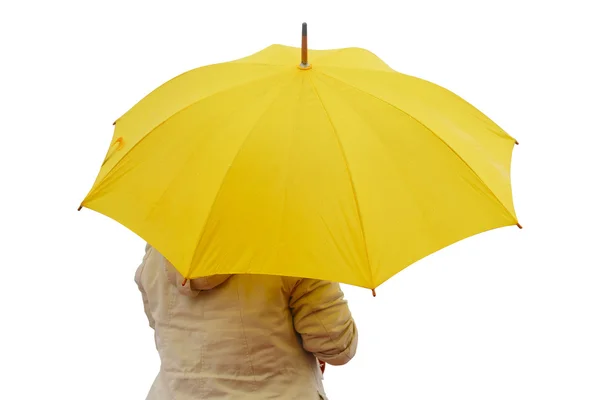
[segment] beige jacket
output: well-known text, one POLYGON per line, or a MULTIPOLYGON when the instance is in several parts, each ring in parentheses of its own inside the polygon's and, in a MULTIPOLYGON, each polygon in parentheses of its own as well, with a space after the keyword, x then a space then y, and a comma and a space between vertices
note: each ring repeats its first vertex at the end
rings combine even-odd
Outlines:
POLYGON ((146 400, 242 399, 246 400, 259 399, 311 400, 326 399, 322 383, 322 376, 316 357, 332 365, 344 365, 354 356, 357 346, 357 330, 339 284, 316 280, 260 275, 225 275, 196 279, 182 287, 183 278, 164 257, 148 245, 144 259, 137 271, 135 280, 142 294, 146 314, 155 334, 156 347, 161 358, 161 367, 146 400))

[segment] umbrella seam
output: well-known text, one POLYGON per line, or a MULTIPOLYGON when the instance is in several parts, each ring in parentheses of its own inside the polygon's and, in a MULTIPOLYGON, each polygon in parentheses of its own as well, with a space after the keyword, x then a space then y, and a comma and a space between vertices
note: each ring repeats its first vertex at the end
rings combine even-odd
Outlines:
POLYGON ((290 85, 285 85, 280 89, 278 94, 274 97, 273 101, 269 104, 258 119, 257 119, 240 146, 236 154, 233 158, 224 175, 218 190, 217 191, 208 213, 202 229, 195 249, 192 255, 191 262, 195 259, 198 249, 205 235, 206 227, 213 211, 215 205, 219 197, 227 177, 233 165, 257 126, 275 103, 276 103, 284 89, 285 89, 290 85))
MULTIPOLYGON (((383 148, 385 148, 385 145, 378 134, 375 133, 376 129, 370 124, 369 118, 365 118, 356 108, 354 104, 352 104, 346 99, 342 96, 340 97, 344 100, 348 107, 352 109, 354 114, 364 122, 366 126, 370 128, 373 133, 373 136, 377 137, 378 141, 383 148)), ((430 219, 427 215, 427 213, 420 209, 422 215, 425 223, 431 228, 432 224, 430 219)), ((392 163, 398 168, 398 164, 394 158, 388 154, 386 154, 387 158, 392 163)), ((410 195, 414 203, 418 205, 419 203, 410 189, 409 191, 410 195)), ((327 82, 323 79, 322 82, 330 87, 333 87, 330 82, 327 82)), ((436 237, 438 237, 436 229, 431 229, 431 231, 436 237)), ((404 185, 409 185, 406 180, 402 180, 404 185)), ((403 172, 400 172, 401 177, 402 176, 403 172)))
MULTIPOLYGON (((183 72, 168 80, 164 82, 164 83, 148 93, 137 102, 133 107, 137 106, 147 98, 166 85, 187 75, 198 71, 199 70, 204 69, 204 70, 225 65, 238 64, 246 64, 260 66, 279 67, 283 67, 284 65, 269 64, 259 63, 239 63, 237 59, 233 61, 226 62, 219 62, 202 66, 183 72)), ((131 109, 119 116, 114 122, 113 125, 126 116, 131 110, 131 109)), ((206 97, 208 97, 221 92, 215 92, 206 97)), ((231 88, 222 90, 225 91, 231 89, 231 88)), ((237 86, 242 86, 242 84, 237 86)))
POLYGON ((88 194, 84 200, 88 200, 96 193, 102 182, 108 178, 122 163, 125 158, 135 150, 137 146, 147 138, 151 134, 168 121, 184 111, 203 101, 207 100, 214 96, 225 92, 232 91, 241 87, 255 83, 262 80, 270 80, 278 75, 282 75, 285 73, 280 71, 257 80, 252 80, 239 85, 233 86, 221 91, 215 92, 194 101, 193 102, 177 111, 152 128, 139 139, 116 163, 105 175, 101 182, 96 182, 92 191, 88 194))
POLYGON ((390 73, 395 73, 397 72, 386 63, 379 57, 374 53, 369 50, 363 48, 357 47, 346 47, 335 50, 331 53, 316 59, 316 61, 321 62, 335 56, 339 55, 339 53, 344 52, 351 50, 359 50, 368 53, 376 58, 384 64, 388 69, 370 68, 358 67, 330 65, 318 65, 327 68, 340 68, 356 70, 363 71, 376 71, 390 73))
POLYGON ((343 84, 353 89, 369 96, 394 108, 401 112, 422 126, 445 145, 469 170, 492 196, 495 201, 499 204, 510 217, 518 223, 517 219, 512 215, 508 208, 482 179, 479 175, 464 159, 457 151, 431 129, 421 121, 404 110, 386 100, 376 96, 345 81, 325 73, 322 74, 343 84))
POLYGON ((371 277, 371 289, 375 288, 373 272, 368 250, 365 229, 361 209, 358 200, 354 180, 350 169, 345 151, 343 147, 337 130, 333 122, 329 113, 326 108, 322 99, 311 77, 310 80, 312 88, 319 101, 332 129, 342 156, 349 179, 352 192, 356 209, 363 241, 364 248, 368 266, 371 277))
MULTIPOLYGON (((227 116, 223 118, 223 121, 231 120, 235 114, 243 110, 248 104, 244 104, 239 107, 231 111, 227 116)), ((175 182, 176 178, 178 174, 173 178, 156 201, 156 204, 160 203, 167 192, 175 182)), ((181 165, 180 170, 186 168, 188 164, 196 155, 198 149, 191 152, 186 161, 181 165)), ((254 99, 256 100, 266 95, 272 91, 268 88, 263 94, 254 99)), ((155 211, 151 210, 151 213, 155 211)), ((188 273, 189 276, 189 270, 188 273)))
MULTIPOLYGON (((353 70, 374 73, 382 73, 402 76, 408 78, 413 79, 432 85, 465 103, 479 114, 478 118, 482 117, 497 126, 502 131, 499 133, 494 131, 493 133, 502 138, 517 142, 516 138, 507 133, 503 128, 471 103, 453 91, 426 79, 421 78, 417 76, 400 72, 395 70, 390 67, 390 71, 377 69, 359 68, 344 66, 328 66, 326 65, 322 68, 329 69, 353 70)), ((320 73, 331 78, 350 85, 347 82, 323 72, 320 73)), ((358 90, 361 89, 354 87, 358 90)))

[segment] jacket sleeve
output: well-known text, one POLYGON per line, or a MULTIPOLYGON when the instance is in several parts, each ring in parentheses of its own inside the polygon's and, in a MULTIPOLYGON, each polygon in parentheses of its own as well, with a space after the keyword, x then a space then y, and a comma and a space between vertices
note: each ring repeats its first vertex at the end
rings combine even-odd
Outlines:
POLYGON ((153 250, 150 246, 146 246, 146 251, 145 255, 141 264, 138 268, 135 275, 135 281, 140 292, 142 296, 144 311, 148 319, 150 326, 153 330, 155 326, 155 322, 150 312, 149 308, 148 299, 145 291, 143 287, 143 281, 142 277, 143 271, 145 266, 148 261, 150 255, 153 250))
POLYGON ((292 289, 290 295, 290 308, 292 312, 295 330, 301 335, 304 349, 312 353, 319 359, 333 365, 343 365, 350 361, 356 353, 358 338, 357 330, 346 300, 339 284, 326 281, 307 279, 299 279, 292 289))

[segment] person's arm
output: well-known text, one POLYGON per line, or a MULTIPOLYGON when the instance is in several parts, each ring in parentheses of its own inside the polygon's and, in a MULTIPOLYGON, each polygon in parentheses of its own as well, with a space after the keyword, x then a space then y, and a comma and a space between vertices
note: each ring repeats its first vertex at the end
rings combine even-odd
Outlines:
POLYGON ((154 319, 151 314, 149 308, 147 296, 143 286, 142 274, 145 266, 148 261, 150 255, 153 250, 150 246, 146 246, 146 251, 145 255, 141 264, 138 268, 135 275, 135 281, 142 296, 143 303, 144 307, 144 311, 148 319, 150 327, 154 330, 155 323, 154 319))
POLYGON ((290 308, 292 312, 295 330, 301 335, 304 349, 312 353, 320 360, 332 365, 343 365, 350 361, 356 353, 358 338, 357 329, 339 284, 326 281, 307 279, 300 279, 292 289, 290 295, 290 308))

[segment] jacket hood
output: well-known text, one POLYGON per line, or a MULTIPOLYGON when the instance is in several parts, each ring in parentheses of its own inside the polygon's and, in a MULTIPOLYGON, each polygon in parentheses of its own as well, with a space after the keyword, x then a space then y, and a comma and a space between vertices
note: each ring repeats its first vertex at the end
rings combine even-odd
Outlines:
POLYGON ((181 294, 191 297, 197 296, 200 292, 212 290, 227 281, 231 275, 215 275, 188 280, 183 286, 184 278, 167 259, 163 257, 164 269, 167 275, 169 282, 175 286, 181 294))

